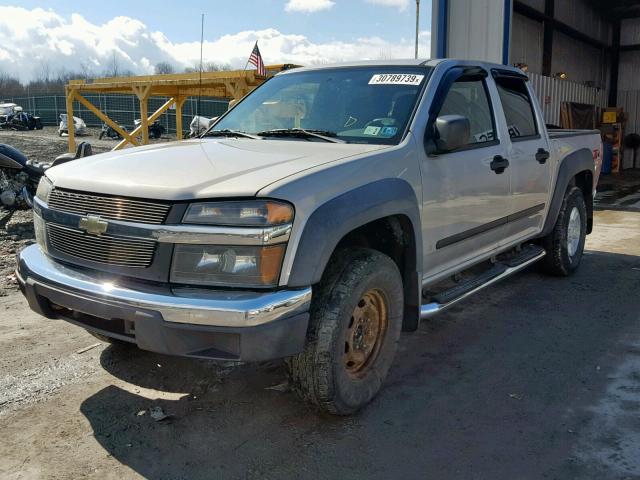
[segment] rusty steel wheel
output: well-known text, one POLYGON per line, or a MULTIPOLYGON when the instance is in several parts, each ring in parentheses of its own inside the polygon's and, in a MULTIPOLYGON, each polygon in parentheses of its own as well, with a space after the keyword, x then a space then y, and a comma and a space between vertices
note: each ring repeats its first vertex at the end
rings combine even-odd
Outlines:
POLYGON ((392 259, 380 252, 371 249, 355 247, 338 251, 333 255, 320 284, 314 287, 305 350, 294 357, 287 359, 292 389, 302 398, 315 404, 329 412, 341 415, 352 414, 370 402, 379 391, 393 361, 402 325, 404 302, 403 282, 399 269, 392 259))
POLYGON ((384 295, 379 289, 372 289, 365 292, 353 311, 345 336, 345 345, 344 362, 347 373, 352 376, 358 378, 365 374, 372 364, 374 364, 387 331, 388 321, 388 306, 384 295))

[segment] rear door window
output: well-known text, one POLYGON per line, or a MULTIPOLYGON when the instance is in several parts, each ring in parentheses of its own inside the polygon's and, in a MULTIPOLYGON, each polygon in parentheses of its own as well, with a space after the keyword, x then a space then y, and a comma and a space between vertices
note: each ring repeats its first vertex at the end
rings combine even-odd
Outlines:
POLYGON ((532 101, 524 80, 518 78, 502 77, 497 77, 496 84, 505 116, 510 137, 513 140, 521 139, 538 135, 538 131, 532 101))

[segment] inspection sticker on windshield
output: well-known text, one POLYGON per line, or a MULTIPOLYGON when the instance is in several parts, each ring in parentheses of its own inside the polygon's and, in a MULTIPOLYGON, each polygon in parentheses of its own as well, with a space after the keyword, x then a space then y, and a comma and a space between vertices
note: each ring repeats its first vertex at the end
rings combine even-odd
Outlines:
POLYGON ((374 74, 368 83, 371 85, 420 85, 425 75, 409 74, 374 74))

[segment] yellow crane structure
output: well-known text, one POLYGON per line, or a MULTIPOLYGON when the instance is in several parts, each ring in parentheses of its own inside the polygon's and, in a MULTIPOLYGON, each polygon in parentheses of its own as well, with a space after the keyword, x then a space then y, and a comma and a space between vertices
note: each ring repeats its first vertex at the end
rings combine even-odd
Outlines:
POLYGON ((73 102, 77 101, 121 135, 123 139, 112 150, 122 149, 127 143, 134 146, 149 144, 148 125, 152 123, 170 108, 174 107, 176 111, 176 130, 178 140, 182 139, 182 106, 188 97, 198 96, 223 98, 230 100, 238 100, 279 71, 298 67, 298 65, 282 64, 266 66, 267 76, 260 76, 253 70, 202 72, 140 76, 114 77, 80 80, 70 80, 65 87, 66 107, 68 122, 68 145, 70 153, 76 150, 73 116, 73 102), (132 94, 136 96, 140 104, 141 122, 133 131, 127 132, 97 107, 85 98, 83 94, 98 94, 96 93, 132 94), (170 98, 150 116, 148 110, 148 99, 153 96, 161 96, 170 98))

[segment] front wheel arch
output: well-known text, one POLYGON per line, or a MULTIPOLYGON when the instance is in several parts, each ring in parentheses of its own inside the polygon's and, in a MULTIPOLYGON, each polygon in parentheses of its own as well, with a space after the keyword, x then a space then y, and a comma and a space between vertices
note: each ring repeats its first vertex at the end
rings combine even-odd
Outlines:
POLYGON ((387 254, 386 250, 352 239, 373 226, 389 225, 391 230, 402 231, 406 241, 404 247, 403 261, 398 265, 402 272, 405 289, 405 319, 403 325, 404 330, 415 330, 419 324, 420 292, 422 252, 421 224, 417 197, 412 186, 401 178, 388 178, 361 186, 332 199, 317 207, 307 220, 296 250, 291 271, 287 283, 288 287, 305 287, 318 284, 331 258, 339 248, 347 242, 354 246, 373 248, 387 254))

